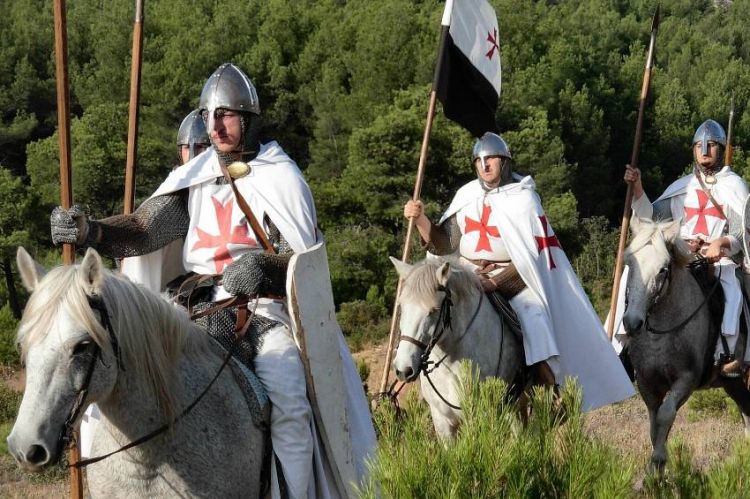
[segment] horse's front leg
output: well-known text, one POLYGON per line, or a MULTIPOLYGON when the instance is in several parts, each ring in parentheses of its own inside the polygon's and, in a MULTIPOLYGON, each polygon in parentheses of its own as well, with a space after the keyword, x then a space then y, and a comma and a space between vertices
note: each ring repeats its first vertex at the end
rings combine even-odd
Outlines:
POLYGON ((651 458, 651 466, 655 469, 659 471, 663 470, 667 460, 667 455, 666 442, 674 422, 678 410, 687 400, 694 389, 695 385, 692 378, 684 377, 679 379, 675 382, 659 407, 655 419, 655 428, 652 429, 652 434, 653 452, 651 458))

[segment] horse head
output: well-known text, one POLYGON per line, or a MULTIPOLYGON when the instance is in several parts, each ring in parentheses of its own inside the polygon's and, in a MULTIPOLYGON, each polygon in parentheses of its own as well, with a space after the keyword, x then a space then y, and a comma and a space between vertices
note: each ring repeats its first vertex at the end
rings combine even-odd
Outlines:
POLYGON ((637 335, 645 324, 647 314, 657 301, 668 292, 673 262, 686 263, 690 252, 679 237, 680 221, 668 222, 658 222, 634 218, 631 223, 632 241, 626 252, 625 261, 628 267, 625 311, 623 315, 623 324, 629 335, 637 335))
POLYGON ((390 258, 404 283, 399 301, 401 311, 400 318, 400 340, 393 363, 396 375, 401 381, 413 381, 419 374, 423 361, 435 345, 441 345, 450 341, 452 334, 442 335, 451 328, 451 310, 453 305, 460 306, 468 292, 475 289, 479 295, 479 286, 475 276, 456 265, 445 261, 431 262, 425 261, 412 265, 390 258))
POLYGON ((56 268, 47 273, 23 248, 18 248, 17 262, 25 288, 32 293, 19 326, 17 339, 26 371, 26 387, 16 423, 8 439, 8 448, 18 462, 28 470, 37 471, 58 461, 69 427, 85 408, 78 396, 87 389, 86 400, 95 400, 108 396, 116 382, 118 364, 115 353, 98 313, 91 308, 90 302, 101 295, 105 271, 101 259, 94 250, 89 250, 80 265, 56 268))
POLYGON ((17 262, 24 285, 31 293, 18 329, 17 340, 26 369, 26 388, 15 425, 8 439, 9 449, 22 467, 35 471, 56 463, 69 432, 89 404, 96 403, 102 408, 120 406, 134 400, 155 407, 153 417, 168 421, 172 417, 176 403, 175 367, 178 357, 186 350, 198 354, 205 345, 205 335, 195 333, 188 316, 157 295, 108 270, 95 250, 89 249, 80 264, 57 267, 47 272, 22 248, 18 249, 17 262))

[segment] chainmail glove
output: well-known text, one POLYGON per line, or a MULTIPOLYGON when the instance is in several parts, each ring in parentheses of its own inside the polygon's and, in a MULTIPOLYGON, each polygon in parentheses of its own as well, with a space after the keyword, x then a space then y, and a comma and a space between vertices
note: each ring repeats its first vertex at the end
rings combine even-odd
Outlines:
POLYGON ((75 244, 79 246, 84 245, 90 232, 88 216, 85 209, 79 205, 74 205, 67 210, 59 206, 55 207, 50 216, 51 235, 53 243, 57 245, 66 243, 75 244))
POLYGON ((278 255, 270 254, 259 251, 254 251, 244 255, 240 258, 227 266, 224 271, 222 283, 226 291, 233 295, 243 294, 253 296, 263 295, 286 296, 286 272, 291 254, 278 255))

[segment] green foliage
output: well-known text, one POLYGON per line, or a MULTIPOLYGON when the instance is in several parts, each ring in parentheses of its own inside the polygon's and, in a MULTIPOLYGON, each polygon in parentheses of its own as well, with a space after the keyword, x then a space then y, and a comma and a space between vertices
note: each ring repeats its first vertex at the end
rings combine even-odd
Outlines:
POLYGON ((368 344, 381 340, 387 336, 389 329, 387 318, 387 311, 382 303, 362 300, 357 301, 342 303, 337 314, 337 320, 351 349, 355 352, 368 344))
POLYGON ((406 415, 398 416, 384 403, 374 415, 380 436, 377 458, 371 466, 370 479, 363 492, 363 497, 376 497, 376 490, 385 497, 417 497, 625 497, 630 495, 633 465, 624 461, 609 448, 584 433, 580 410, 581 392, 570 383, 563 389, 562 411, 556 409, 551 392, 540 390, 534 393, 531 400, 532 410, 528 425, 522 428, 515 409, 505 398, 505 383, 491 378, 480 384, 476 375, 463 377, 462 425, 455 441, 445 445, 435 437, 427 408, 411 393, 404 406, 406 415))
MULTIPOLYGON (((14 420, 17 414, 22 398, 22 393, 14 391, 8 388, 5 383, 0 382, 0 423, 2 423, 14 420)), ((4 442, 4 438, 1 440, 4 442)))
POLYGON ((18 350, 15 339, 18 322, 13 316, 10 305, 6 304, 0 308, 0 366, 18 367, 20 364, 20 359, 18 350))
POLYGON ((726 415, 731 414, 733 419, 739 423, 742 419, 738 408, 735 402, 721 389, 710 389, 697 391, 691 395, 687 403, 690 410, 689 419, 703 419, 707 417, 720 417, 726 415))

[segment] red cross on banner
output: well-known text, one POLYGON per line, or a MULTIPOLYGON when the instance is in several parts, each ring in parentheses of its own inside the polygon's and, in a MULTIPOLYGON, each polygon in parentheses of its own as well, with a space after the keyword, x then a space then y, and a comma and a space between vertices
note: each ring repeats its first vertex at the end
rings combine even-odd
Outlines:
POLYGON ((701 189, 696 189, 696 193, 698 200, 698 208, 684 206, 684 216, 686 222, 690 221, 693 217, 697 216, 698 218, 691 234, 696 235, 701 234, 709 237, 708 226, 706 217, 711 216, 725 221, 725 217, 721 211, 711 203, 711 207, 707 207, 710 201, 708 195, 701 189))
POLYGON ((500 234, 498 228, 495 226, 487 226, 492 209, 490 205, 484 204, 480 221, 473 220, 468 217, 465 217, 465 234, 476 231, 479 231, 479 239, 475 251, 485 250, 488 251, 492 251, 488 235, 499 238, 500 234))
MULTIPOLYGON (((551 248, 554 247, 562 248, 557 237, 553 232, 548 237, 548 222, 546 216, 542 216, 538 216, 542 227, 543 236, 534 236, 537 243, 538 249, 540 255, 545 249, 549 249, 548 260, 550 270, 557 267, 552 257, 551 248)), ((549 229, 551 233, 551 228, 549 228, 549 229)))
POLYGON ((488 32, 487 40, 486 41, 490 43, 490 47, 489 51, 484 55, 491 60, 496 50, 499 52, 499 46, 497 40, 497 29, 494 29, 494 33, 488 32))
POLYGON ((233 209, 233 200, 229 200, 224 206, 215 197, 211 197, 216 212, 217 224, 219 231, 219 235, 212 235, 196 226, 196 233, 198 237, 198 241, 192 246, 191 251, 204 248, 216 248, 213 258, 215 265, 216 273, 221 274, 226 266, 234 260, 229 251, 228 244, 244 244, 250 246, 257 246, 257 242, 252 238, 248 236, 248 228, 246 222, 231 228, 231 220, 233 209))

